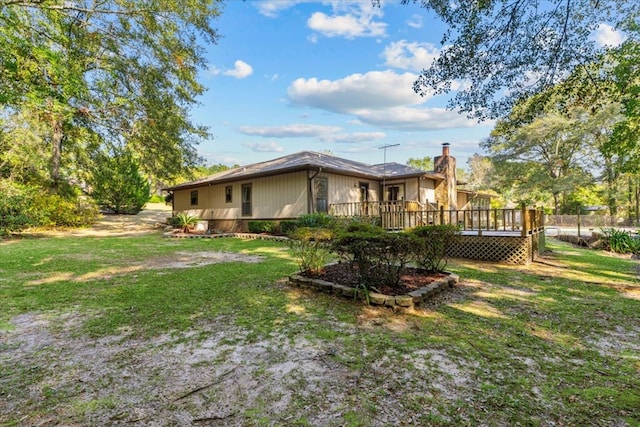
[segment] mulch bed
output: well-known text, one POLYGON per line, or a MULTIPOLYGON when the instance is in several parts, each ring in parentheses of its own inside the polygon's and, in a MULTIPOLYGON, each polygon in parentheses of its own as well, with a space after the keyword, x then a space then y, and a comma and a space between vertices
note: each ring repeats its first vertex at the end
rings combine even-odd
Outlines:
MULTIPOLYGON (((401 281, 397 286, 385 285, 377 287, 376 290, 385 295, 403 295, 426 286, 435 280, 446 276, 446 274, 425 271, 414 267, 406 267, 404 272, 401 276, 401 281)), ((359 283, 359 279, 357 266, 350 263, 338 263, 325 266, 320 273, 312 275, 305 273, 300 275, 326 281, 356 288, 359 283)))

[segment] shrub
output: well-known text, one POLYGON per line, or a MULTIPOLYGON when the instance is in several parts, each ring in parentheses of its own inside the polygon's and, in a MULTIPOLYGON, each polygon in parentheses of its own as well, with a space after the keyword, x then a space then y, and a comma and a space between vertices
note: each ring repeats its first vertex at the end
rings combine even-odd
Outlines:
POLYGON ((297 229, 298 225, 296 221, 294 220, 283 220, 281 221, 280 222, 280 233, 284 235, 290 235, 297 229))
POLYGON ((167 198, 160 195, 155 194, 153 195, 152 195, 148 201, 148 203, 165 203, 165 199, 167 198))
POLYGON ((335 218, 325 213, 314 213, 312 214, 305 214, 300 216, 296 219, 296 223, 298 227, 325 228, 333 228, 335 224, 335 218))
POLYGON ((65 191, 64 195, 56 194, 50 194, 41 187, 21 185, 4 180, 0 185, 0 193, 4 194, 0 199, 0 235, 6 235, 32 227, 54 227, 58 226, 75 227, 90 225, 95 221, 98 215, 98 209, 92 201, 78 196, 76 191, 65 191))
POLYGON ((361 282, 366 289, 372 286, 386 285, 397 286, 400 282, 402 273, 411 258, 413 241, 411 236, 405 233, 387 233, 381 228, 363 222, 351 225, 334 240, 332 246, 333 250, 345 259, 351 262, 357 266, 361 282))
POLYGON ((98 204, 116 213, 129 214, 137 214, 149 200, 150 186, 148 180, 141 175, 138 164, 133 155, 127 150, 118 150, 110 155, 104 153, 98 156, 96 168, 92 171, 91 184, 93 188, 92 195, 98 204))
POLYGON ((184 233, 188 233, 191 227, 195 226, 199 220, 199 217, 189 215, 181 212, 175 216, 175 221, 178 227, 181 228, 184 233))
POLYGON ((56 194, 48 194, 44 193, 35 197, 31 212, 34 217, 39 216, 38 221, 38 225, 48 227, 62 226, 63 227, 80 227, 92 224, 96 219, 99 213, 96 205, 90 200, 84 199, 80 197, 73 199, 63 197, 56 194))
POLYGON ((248 225, 248 231, 251 233, 256 233, 261 234, 259 233, 277 234, 279 229, 277 222, 273 221, 249 221, 247 225, 248 225))
POLYGON ((630 233, 612 228, 602 230, 605 238, 605 248, 613 252, 624 254, 628 254, 632 253, 636 254, 640 253, 640 239, 632 237, 630 233))
POLYGON ((446 254, 449 247, 459 233, 459 227, 452 225, 435 225, 431 226, 420 226, 411 230, 409 233, 415 237, 414 241, 413 252, 414 258, 418 267, 428 271, 441 272, 446 268, 447 262, 446 254))
POLYGON ((333 237, 333 233, 330 229, 322 228, 300 227, 290 234, 289 245, 294 256, 296 258, 301 272, 307 272, 312 275, 321 272, 325 264, 330 261, 332 254, 328 243, 333 237))
POLYGON ((0 236, 9 235, 13 232, 19 231, 35 224, 34 219, 28 215, 29 210, 33 203, 33 192, 26 187, 22 186, 6 181, 0 182, 0 191, 3 195, 0 199, 0 236))

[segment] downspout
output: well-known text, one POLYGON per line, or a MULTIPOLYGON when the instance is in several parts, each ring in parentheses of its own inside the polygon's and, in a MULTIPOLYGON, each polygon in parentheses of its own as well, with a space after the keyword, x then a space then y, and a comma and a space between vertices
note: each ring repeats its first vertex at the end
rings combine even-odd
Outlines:
MULTIPOLYGON (((322 171, 322 168, 320 168, 310 177, 308 177, 308 208, 308 212, 309 214, 314 213, 315 209, 314 210, 313 195, 313 189, 312 182, 315 177, 322 171)), ((310 171, 309 169, 308 174, 310 171)))

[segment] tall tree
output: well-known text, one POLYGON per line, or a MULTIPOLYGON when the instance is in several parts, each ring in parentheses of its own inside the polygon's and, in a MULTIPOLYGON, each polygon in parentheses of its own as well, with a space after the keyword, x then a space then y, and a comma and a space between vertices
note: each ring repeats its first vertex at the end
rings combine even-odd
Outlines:
POLYGON ((517 108, 512 113, 513 121, 505 120, 499 121, 490 138, 483 142, 483 147, 491 152, 495 162, 511 162, 520 173, 529 178, 527 182, 547 190, 553 195, 555 213, 560 213, 561 207, 566 201, 566 197, 572 190, 589 182, 597 171, 596 163, 600 147, 619 119, 619 106, 614 103, 591 114, 582 107, 572 107, 564 114, 557 111, 543 114, 522 125, 518 112, 527 111, 527 103, 524 103, 525 108, 521 110, 517 108))
MULTIPOLYGON (((485 0, 460 3, 443 0, 403 0, 403 3, 419 3, 422 7, 432 10, 449 26, 441 41, 443 48, 441 55, 425 68, 414 85, 415 92, 422 94, 451 92, 455 82, 465 81, 467 87, 458 91, 449 105, 478 118, 505 116, 516 102, 555 85, 577 68, 594 62, 606 48, 597 46, 593 33, 603 25, 622 30, 633 29, 640 13, 637 2, 632 0, 549 0, 541 1, 519 0, 485 0)), ((638 40, 638 33, 631 31, 626 36, 638 40)))
POLYGON ((207 133, 205 128, 191 124, 188 112, 204 89, 196 79, 198 70, 205 66, 202 43, 215 43, 218 35, 211 25, 211 19, 219 16, 219 0, 201 0, 149 2, 134 0, 76 1, 2 0, 0 4, 0 65, 3 77, 0 83, 0 107, 6 117, 16 113, 29 114, 49 130, 43 139, 50 149, 49 174, 54 187, 61 178, 65 160, 70 171, 77 170, 76 157, 64 155, 81 149, 87 138, 106 146, 119 146, 124 143, 138 157, 145 172, 154 177, 168 179, 197 162, 194 144, 207 133))

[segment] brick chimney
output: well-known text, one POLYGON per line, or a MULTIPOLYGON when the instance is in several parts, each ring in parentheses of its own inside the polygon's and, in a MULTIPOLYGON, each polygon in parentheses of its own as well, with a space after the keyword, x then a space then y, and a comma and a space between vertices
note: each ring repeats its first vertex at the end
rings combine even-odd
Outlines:
POLYGON ((434 172, 442 174, 446 179, 436 188, 436 200, 439 206, 444 206, 444 210, 457 210, 457 188, 456 165, 456 161, 454 157, 450 155, 450 143, 442 143, 442 155, 434 157, 434 172))

